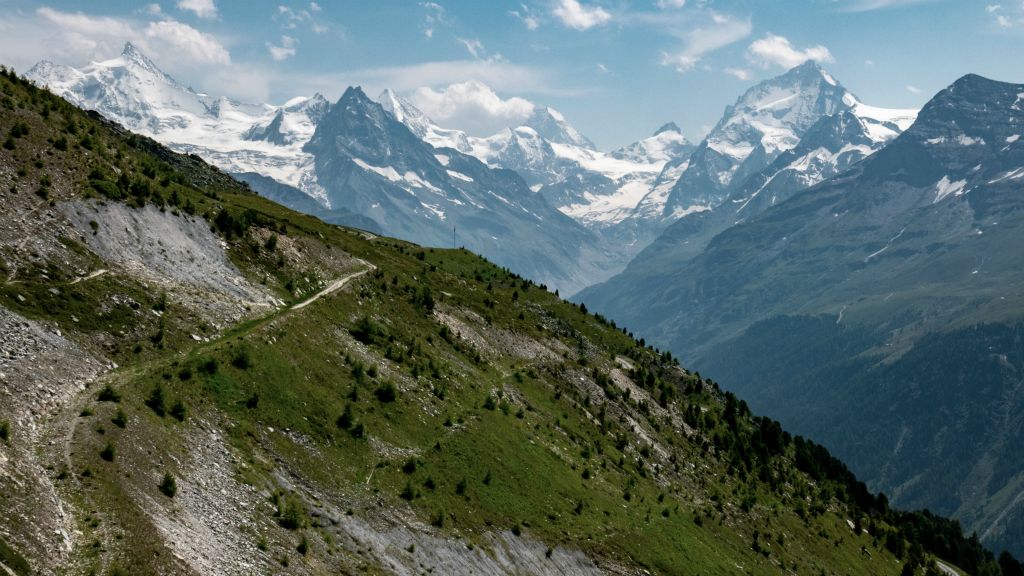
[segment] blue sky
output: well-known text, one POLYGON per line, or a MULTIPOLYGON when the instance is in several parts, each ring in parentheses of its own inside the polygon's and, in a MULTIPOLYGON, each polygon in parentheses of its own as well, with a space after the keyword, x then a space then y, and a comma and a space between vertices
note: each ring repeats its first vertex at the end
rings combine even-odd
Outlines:
POLYGON ((781 0, 777 1, 649 0, 496 0, 261 2, 229 2, 225 0, 167 0, 157 3, 96 0, 89 2, 0 0, 0 61, 23 71, 42 58, 78 66, 117 55, 126 39, 136 43, 172 76, 195 89, 251 101, 279 102, 318 91, 335 100, 349 84, 362 84, 372 97, 387 86, 409 96, 439 123, 481 134, 520 118, 530 102, 553 106, 605 150, 644 137, 671 119, 696 141, 744 89, 808 57, 817 60, 866 103, 889 107, 919 107, 937 91, 969 71, 1007 81, 1024 82, 1024 0, 781 0))

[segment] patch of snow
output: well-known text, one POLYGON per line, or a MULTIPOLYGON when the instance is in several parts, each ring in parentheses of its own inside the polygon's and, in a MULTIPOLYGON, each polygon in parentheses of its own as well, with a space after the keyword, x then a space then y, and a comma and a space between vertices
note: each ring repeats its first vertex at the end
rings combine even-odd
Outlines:
POLYGON ((1014 180, 1024 178, 1024 167, 1021 167, 1007 172, 1001 176, 995 179, 988 181, 988 184, 995 184, 1007 180, 1014 180))
POLYGON ((966 146, 977 145, 985 145, 984 139, 971 137, 964 134, 958 135, 957 142, 958 144, 966 146))
POLYGON ((899 239, 905 232, 906 228, 903 228, 898 234, 893 237, 887 242, 885 246, 873 253, 867 256, 864 260, 865 264, 866 263, 873 258, 881 254, 891 247, 892 243, 899 239))
POLYGON ((707 211, 711 209, 711 207, 706 205, 695 205, 687 207, 676 207, 672 213, 672 218, 679 219, 691 214, 707 211))
POLYGON ((440 219, 443 220, 445 219, 445 212, 435 205, 426 204, 421 202, 421 206, 422 206, 428 210, 440 219))
POLYGON ((950 181, 947 175, 935 184, 936 196, 932 203, 937 203, 949 195, 953 195, 957 196, 962 195, 967 182, 966 180, 950 181))
POLYGON ((450 161, 450 157, 446 155, 440 154, 435 154, 435 158, 438 162, 444 166, 448 166, 450 161))
POLYGON ((1021 135, 1012 135, 1008 137, 1007 137, 1005 141, 1008 144, 1012 144, 1019 140, 1020 136, 1021 135))
POLYGON ((615 158, 604 153, 575 146, 555 143, 551 143, 552 148, 557 156, 574 161, 586 169, 604 175, 613 180, 618 180, 625 176, 638 173, 659 174, 665 163, 657 163, 651 164, 615 158))
POLYGON ((470 182, 474 182, 473 178, 463 173, 451 170, 446 170, 447 174, 452 177, 463 181, 470 182))

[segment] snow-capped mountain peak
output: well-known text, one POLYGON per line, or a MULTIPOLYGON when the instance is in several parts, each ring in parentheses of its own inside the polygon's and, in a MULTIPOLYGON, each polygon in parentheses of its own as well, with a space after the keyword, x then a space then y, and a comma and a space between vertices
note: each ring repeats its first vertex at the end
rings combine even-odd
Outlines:
MULTIPOLYGON (((808 61, 749 89, 727 108, 722 118, 696 150, 689 164, 672 189, 666 208, 666 217, 692 206, 717 206, 748 179, 764 170, 782 155, 798 146, 807 132, 821 119, 848 111, 858 116, 873 144, 865 150, 870 153, 896 136, 912 123, 917 113, 909 110, 889 110, 865 105, 817 63, 808 61)), ((829 174, 831 170, 822 168, 820 174, 829 174)))
POLYGON ((586 137, 567 121, 563 115, 555 109, 544 106, 536 106, 529 118, 523 124, 532 128, 541 136, 549 142, 574 146, 593 150, 597 147, 586 137))
POLYGON ((295 187, 322 201, 326 198, 311 170, 313 160, 300 149, 312 135, 316 124, 330 106, 322 95, 294 98, 282 106, 241 103, 225 97, 213 97, 192 90, 165 73, 135 45, 127 43, 119 55, 110 59, 92 63, 80 70, 44 61, 35 65, 25 76, 82 108, 96 110, 132 130, 155 138, 179 151, 198 154, 224 170, 237 173, 254 172, 295 187))
POLYGON ((659 127, 654 133, 653 136, 656 136, 664 132, 676 132, 681 134, 682 132, 676 123, 671 121, 659 127))
POLYGON ((434 123, 429 117, 410 102, 390 89, 386 89, 376 98, 384 110, 394 116, 396 120, 404 124, 416 135, 436 148, 452 148, 464 153, 472 153, 472 146, 467 135, 459 130, 442 128, 434 123))
POLYGON ((673 122, 669 122, 657 129, 652 136, 611 152, 609 155, 616 158, 651 164, 663 164, 674 159, 686 159, 695 147, 681 132, 677 125, 673 122))

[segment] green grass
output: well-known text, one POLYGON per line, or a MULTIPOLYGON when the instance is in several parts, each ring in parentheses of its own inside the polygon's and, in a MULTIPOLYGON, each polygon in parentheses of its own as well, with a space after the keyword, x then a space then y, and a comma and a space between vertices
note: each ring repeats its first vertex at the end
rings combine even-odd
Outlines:
POLYGON ((0 563, 1 563, 19 576, 28 576, 33 573, 31 567, 27 561, 12 548, 0 537, 0 563))

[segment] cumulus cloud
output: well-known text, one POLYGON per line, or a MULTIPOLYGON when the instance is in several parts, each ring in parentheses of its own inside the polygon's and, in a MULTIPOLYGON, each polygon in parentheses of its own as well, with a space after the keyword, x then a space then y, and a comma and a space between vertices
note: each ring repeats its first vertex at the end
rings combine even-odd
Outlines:
POLYGON ((286 35, 282 35, 279 44, 276 45, 270 42, 266 42, 266 46, 273 60, 278 61, 282 61, 287 59, 296 55, 297 51, 297 39, 286 35))
POLYGON ((683 41, 683 47, 673 52, 663 52, 660 64, 675 68, 679 73, 684 73, 694 68, 706 54, 745 38, 750 34, 752 27, 749 19, 743 20, 712 12, 709 19, 705 24, 696 26, 678 34, 683 41))
POLYGON ((578 30, 585 30, 606 24, 612 19, 611 13, 599 6, 587 6, 582 4, 577 0, 559 0, 552 14, 566 26, 578 30))
POLYGON ((802 50, 796 49, 786 37, 771 34, 767 34, 766 36, 751 43, 747 50, 747 59, 753 63, 765 68, 775 65, 784 68, 791 68, 810 60, 820 63, 834 62, 834 58, 826 47, 821 45, 811 46, 802 50))
POLYGON ((214 0, 179 0, 177 6, 180 10, 193 12, 197 17, 205 19, 214 19, 218 15, 214 0))
MULTIPOLYGON (((153 21, 143 25, 128 19, 103 16, 93 16, 78 12, 65 12, 47 7, 40 7, 35 14, 59 32, 45 41, 45 54, 76 64, 84 64, 89 60, 106 58, 119 51, 126 40, 135 43, 142 49, 157 58, 164 55, 170 56, 164 60, 177 62, 183 65, 227 65, 231 63, 230 53, 217 39, 188 25, 169 18, 153 21)), ((30 35, 35 27, 33 22, 26 22, 20 29, 30 35)), ((12 35, 11 40, 17 42, 17 37, 12 35)))
POLYGON ((684 7, 686 3, 686 0, 657 0, 656 4, 659 8, 664 9, 680 9, 684 7))
POLYGON ((409 97, 412 103, 435 121, 445 126, 462 129, 473 135, 489 135, 506 127, 519 125, 529 117, 534 108, 534 104, 526 99, 515 97, 503 99, 488 86, 480 81, 470 81, 452 84, 441 90, 425 87, 415 89, 409 97))
POLYGON ((212 36, 202 32, 186 24, 172 20, 164 20, 149 23, 145 30, 145 35, 152 43, 163 44, 166 49, 161 51, 184 56, 194 62, 206 64, 227 65, 231 63, 230 53, 212 36))

